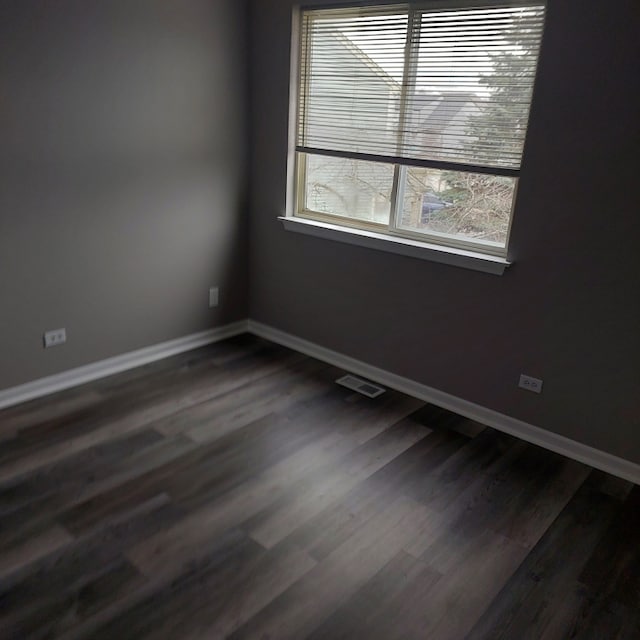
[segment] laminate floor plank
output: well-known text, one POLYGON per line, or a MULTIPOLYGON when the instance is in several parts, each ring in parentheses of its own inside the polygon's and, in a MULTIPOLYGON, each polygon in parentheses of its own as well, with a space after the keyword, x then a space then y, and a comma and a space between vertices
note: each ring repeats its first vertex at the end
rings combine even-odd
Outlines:
POLYGON ((0 637, 18 640, 205 640, 229 638, 339 640, 499 640, 640 639, 640 488, 452 413, 390 390, 373 400, 334 384, 344 371, 245 334, 0 412, 0 637))
POLYGON ((407 589, 423 591, 438 581, 442 577, 405 552, 400 551, 351 597, 345 600, 343 604, 308 636, 308 640, 350 640, 354 638, 362 638, 373 639, 386 637, 389 628, 403 627, 403 620, 398 617, 400 601, 406 602, 407 589))
POLYGON ((254 562, 248 562, 238 566, 233 574, 221 586, 218 597, 212 602, 209 594, 195 594, 193 599, 200 598, 201 604, 197 606, 198 614, 189 622, 176 625, 175 637, 192 640, 201 639, 225 638, 233 632, 316 566, 317 563, 304 552, 293 547, 281 546, 258 554, 254 562))
MULTIPOLYGON (((331 415, 326 410, 329 406, 334 412, 344 400, 337 397, 330 399, 324 396, 316 409, 310 403, 304 406, 305 421, 304 430, 311 432, 320 427, 317 437, 281 460, 271 465, 223 495, 213 498, 207 488, 193 482, 171 488, 170 492, 173 500, 178 504, 192 510, 202 507, 215 510, 219 516, 235 513, 234 526, 245 522, 247 518, 281 497, 290 487, 294 487, 320 469, 329 465, 379 434, 386 428, 375 421, 369 421, 361 429, 349 420, 341 421, 331 420, 331 415)), ((344 415, 353 416, 351 406, 344 415)))
MULTIPOLYGON (((134 478, 149 467, 159 464, 185 451, 185 443, 163 440, 138 452, 132 451, 129 456, 124 456, 124 460, 134 461, 137 467, 135 471, 122 471, 120 467, 122 461, 112 464, 112 469, 97 464, 94 472, 89 468, 80 477, 74 472, 70 473, 67 481, 61 480, 56 484, 55 479, 48 484, 48 489, 44 489, 40 498, 34 497, 30 502, 4 514, 0 521, 0 544, 6 548, 17 541, 28 538, 43 529, 59 523, 72 533, 77 534, 98 524, 102 513, 109 517, 109 501, 102 502, 98 499, 98 507, 93 514, 89 510, 83 509, 82 504, 95 504, 95 497, 130 478, 134 478)), ((143 496, 139 502, 143 502, 150 495, 159 493, 154 489, 143 496)), ((118 494, 117 505, 127 504, 122 495, 118 494)), ((131 503, 135 506, 135 496, 129 496, 131 503)), ((42 472, 46 478, 49 469, 42 472)), ((188 443, 191 449, 193 443, 188 443)))
POLYGON ((457 434, 434 433, 425 432, 425 436, 363 481, 355 484, 339 501, 330 504, 307 521, 298 526, 287 538, 292 544, 307 549, 314 558, 321 559, 325 557, 345 541, 361 526, 387 505, 390 500, 409 493, 408 490, 417 479, 411 471, 420 465, 422 474, 426 473, 430 466, 440 464, 458 448, 462 443, 457 434))
POLYGON ((81 584, 61 592, 51 592, 49 596, 31 604, 10 616, 1 616, 0 621, 4 638, 47 638, 59 635, 90 618, 108 605, 112 601, 124 598, 144 583, 144 578, 126 561, 121 560, 101 568, 99 575, 93 575, 81 584))
POLYGON ((113 476, 114 466, 131 455, 165 440, 162 436, 153 430, 145 430, 130 436, 107 442, 48 466, 40 468, 32 473, 0 486, 0 514, 5 515, 36 500, 49 493, 68 493, 74 486, 80 491, 85 491, 88 485, 113 476))
POLYGON ((418 534, 420 524, 426 515, 415 502, 407 498, 399 498, 352 535, 346 542, 229 637, 236 639, 243 639, 272 637, 282 639, 305 638, 327 617, 335 612, 343 600, 350 597, 400 551, 402 546, 418 534))
POLYGON ((69 544, 72 540, 72 536, 61 526, 54 525, 44 527, 38 531, 32 532, 27 536, 16 541, 13 545, 4 547, 3 552, 0 556, 0 581, 7 575, 12 573, 26 564, 45 556, 69 544))
MULTIPOLYGON (((97 389, 80 394, 76 391, 77 398, 57 398, 54 407, 49 400, 50 415, 46 415, 40 405, 47 401, 40 399, 32 402, 39 406, 33 408, 28 404, 22 415, 22 423, 17 432, 15 446, 46 446, 51 438, 55 442, 79 429, 87 430, 98 427, 106 420, 112 420, 135 409, 154 402, 169 390, 175 392, 188 387, 196 380, 206 374, 219 373, 219 369, 203 358, 197 365, 175 363, 174 367, 169 367, 164 361, 106 379, 113 382, 98 381, 92 384, 97 389), (102 391, 98 391, 98 387, 105 387, 102 391), (110 391, 110 385, 116 388, 110 391)), ((16 417, 7 416, 9 424, 15 423, 16 417)), ((72 389, 58 394, 63 396, 73 393, 72 389)), ((8 448, 3 457, 12 451, 8 448)))
POLYGON ((270 547, 282 540, 302 524, 308 521, 327 506, 344 497, 351 489, 429 433, 424 427, 401 422, 384 431, 334 463, 320 469, 300 483, 283 497, 276 506, 270 506, 263 514, 259 514, 245 525, 253 538, 265 546, 270 547))
POLYGON ((263 377, 256 381, 198 406, 198 415, 194 416, 192 412, 185 421, 183 416, 173 416, 155 427, 165 434, 184 429, 187 436, 197 442, 207 442, 272 413, 277 413, 301 401, 309 400, 324 393, 334 369, 313 361, 304 361, 293 366, 263 377))
POLYGON ((78 388, 57 394, 53 403, 50 398, 39 399, 0 411, 2 418, 0 433, 5 439, 14 438, 23 430, 31 426, 51 422, 57 419, 65 421, 70 414, 89 408, 94 407, 103 400, 103 395, 96 390, 87 390, 83 393, 78 388))
MULTIPOLYGON (((226 485, 222 479, 214 482, 196 469, 195 476, 168 490, 177 504, 196 510, 183 522, 178 523, 173 529, 161 532, 131 551, 133 561, 150 571, 167 569, 167 561, 157 563, 157 558, 175 558, 182 562, 185 555, 198 553, 199 541, 217 535, 230 528, 241 526, 250 529, 248 521, 265 507, 269 515, 273 514, 272 503, 278 499, 278 506, 285 504, 291 509, 290 500, 307 492, 303 497, 308 498, 308 491, 319 486, 308 480, 312 469, 319 476, 325 475, 332 464, 336 474, 336 460, 349 454, 350 449, 357 450, 359 441, 376 438, 384 429, 379 420, 367 420, 368 429, 359 429, 348 435, 340 425, 326 420, 325 413, 317 425, 317 436, 312 424, 316 417, 312 411, 303 429, 305 446, 295 450, 287 449, 281 460, 268 467, 264 472, 247 479, 248 473, 261 469, 256 463, 232 475, 235 485, 225 492, 220 489, 226 485), (191 499, 194 492, 198 495, 204 494, 211 504, 205 505, 191 499), (217 495, 212 496, 209 485, 213 485, 217 495), (187 489, 190 493, 185 496, 181 491, 187 489), (245 482, 237 481, 240 476, 245 482)), ((391 413, 387 413, 387 422, 392 422, 400 414, 410 409, 411 404, 401 403, 391 413)), ((420 426, 416 434, 403 436, 412 438, 423 436, 428 430, 420 426)), ((358 416, 362 411, 349 404, 349 412, 358 416)), ((402 436, 391 439, 397 446, 404 446, 402 436)), ((357 478, 349 476, 345 483, 357 483, 357 478)), ((289 446, 293 442, 291 434, 285 432, 289 446)), ((333 475, 330 481, 335 484, 341 479, 333 475)), ((294 423, 294 433, 301 433, 298 425, 294 423)), ((243 458, 243 465, 247 461, 245 448, 243 458)), ((292 520, 287 520, 282 526, 287 527, 292 520)), ((316 502, 309 508, 319 508, 316 502)), ((278 542, 273 538, 271 546, 278 542)), ((214 465, 216 475, 218 467, 214 465)))
POLYGON ((458 433, 468 438, 473 438, 487 429, 487 427, 467 418, 436 406, 432 404, 423 404, 421 408, 417 409, 412 416, 414 420, 428 427, 433 430, 440 429, 448 431, 458 433))
POLYGON ((492 605, 487 610, 469 635, 469 640, 482 638, 511 639, 516 634, 524 640, 545 637, 559 639, 568 637, 568 628, 558 628, 557 619, 567 620, 565 609, 580 602, 573 587, 592 554, 599 540, 613 519, 619 504, 615 499, 602 493, 589 480, 580 488, 503 589, 492 605), (554 634, 548 633, 553 628, 554 634))
MULTIPOLYGON (((623 503, 599 541, 572 588, 564 591, 573 595, 572 601, 573 607, 564 606, 568 619, 561 621, 565 624, 557 625, 563 633, 568 629, 572 638, 598 638, 594 629, 606 629, 612 638, 640 638, 640 548, 637 543, 637 533, 640 529, 640 492, 637 486, 628 493, 617 491, 612 496, 621 498, 623 503)), ((604 477, 598 487, 604 494, 611 495, 609 478, 604 477)), ((559 633, 548 637, 562 637, 559 633)))
POLYGON ((264 551, 239 530, 231 530, 209 543, 205 553, 201 554, 198 561, 185 565, 179 574, 168 572, 159 579, 149 580, 146 586, 130 597, 119 602, 107 610, 107 616, 98 616, 92 621, 87 621, 74 633, 65 633, 64 638, 122 639, 163 638, 180 638, 181 628, 196 623, 197 614, 221 598, 227 586, 231 584, 239 569, 255 563, 264 551))
POLYGON ((454 451, 450 455, 441 459, 419 460, 417 464, 403 465, 403 460, 399 458, 395 463, 400 468, 405 467, 405 476, 411 469, 411 479, 407 477, 408 491, 420 501, 439 511, 443 511, 459 498, 466 489, 480 478, 491 475, 498 466, 508 459, 507 453, 518 443, 514 438, 500 434, 492 430, 485 430, 471 440, 464 440, 447 431, 443 432, 443 437, 448 438, 441 448, 443 454, 448 448, 454 451))
POLYGON ((248 336, 244 335, 231 338, 226 341, 176 355, 112 376, 70 389, 61 391, 53 395, 35 399, 0 411, 2 417, 0 432, 17 434, 25 430, 58 417, 63 418, 76 411, 90 406, 99 411, 104 403, 115 401, 122 403, 137 396, 141 392, 157 394, 160 389, 170 386, 177 376, 189 372, 196 375, 200 373, 198 366, 206 369, 219 366, 217 362, 221 357, 229 362, 244 358, 254 353, 267 350, 265 354, 267 358, 273 355, 278 357, 291 351, 248 336))
POLYGON ((103 403, 92 412, 90 419, 83 419, 69 422, 67 428, 74 431, 74 437, 65 438, 55 437, 34 443, 30 440, 23 442, 18 435, 15 444, 12 440, 5 460, 0 459, 0 482, 31 471, 43 465, 52 463, 79 451, 83 451, 112 438, 142 429, 161 419, 270 374, 291 363, 301 361, 302 355, 286 352, 280 359, 269 360, 261 367, 251 358, 242 359, 226 369, 209 366, 205 372, 158 389, 151 386, 151 391, 135 394, 127 390, 126 398, 117 403, 103 403))
MULTIPOLYGON (((435 638, 446 640, 456 640, 466 635, 520 565, 528 553, 526 549, 504 537, 486 530, 473 538, 472 544, 464 544, 455 552, 455 562, 449 563, 442 578, 429 588, 419 590, 410 596, 412 603, 409 608, 403 607, 398 617, 403 620, 403 626, 389 631, 388 640, 435 638)), ((438 572, 436 566, 425 559, 425 563, 433 571, 438 572)))
POLYGON ((579 577, 581 583, 593 590, 610 595, 623 604, 633 607, 640 607, 640 547, 637 537, 640 531, 640 487, 636 486, 624 500, 622 506, 592 554, 579 577))
POLYGON ((169 526, 184 516, 183 512, 167 502, 166 496, 159 496, 140 507, 125 520, 113 522, 101 529, 95 530, 86 535, 72 539, 45 554, 35 555, 0 580, 0 601, 4 612, 19 608, 34 601, 82 584, 107 566, 124 557, 127 550, 140 541, 150 536, 159 528, 169 526))
MULTIPOLYGON (((503 536, 512 533, 511 539, 521 547, 530 546, 543 534, 553 517, 560 512, 566 501, 553 502, 544 499, 550 485, 554 489, 553 479, 561 475, 566 464, 575 469, 574 464, 560 458, 548 460, 548 465, 539 464, 541 452, 527 447, 521 456, 515 458, 509 466, 495 476, 481 477, 456 499, 435 520, 436 525, 413 548, 413 552, 437 571, 448 573, 450 567, 456 565, 460 556, 476 545, 478 537, 488 531, 503 536), (518 481, 505 482, 505 478, 511 478, 510 470, 522 467, 528 469, 528 478, 525 484, 518 481), (544 512, 545 520, 538 520, 535 508, 539 502, 553 504, 544 512)), ((576 489, 585 479, 580 468, 572 484, 576 489)))
POLYGON ((147 499, 159 491, 180 491, 175 488, 184 485, 191 487, 211 487, 216 495, 223 493, 315 438, 314 432, 300 428, 293 428, 288 424, 268 416, 201 447, 190 448, 186 453, 87 500, 74 506, 66 512, 62 521, 73 527, 74 520, 89 520, 108 516, 138 502, 147 499))

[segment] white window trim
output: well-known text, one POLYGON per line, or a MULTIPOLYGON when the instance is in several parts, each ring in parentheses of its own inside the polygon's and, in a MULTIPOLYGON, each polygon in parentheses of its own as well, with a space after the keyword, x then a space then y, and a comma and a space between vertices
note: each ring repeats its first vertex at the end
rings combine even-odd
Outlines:
POLYGON ((502 275, 511 262, 505 258, 443 245, 432 244, 427 242, 351 227, 347 227, 292 215, 278 217, 286 230, 320 238, 409 257, 421 259, 496 275, 502 275))
MULTIPOLYGON (((286 211, 284 216, 278 216, 285 230, 344 243, 430 261, 496 275, 503 275, 507 267, 514 263, 508 256, 510 231, 513 218, 512 213, 509 224, 509 231, 503 255, 499 255, 456 246, 452 244, 437 244, 425 239, 414 239, 405 234, 401 236, 303 217, 298 210, 298 175, 296 141, 298 117, 299 71, 301 40, 301 8, 298 6, 293 8, 290 59, 290 74, 287 181, 286 211)), ((487 0, 461 0, 461 4, 474 5, 484 5, 487 0)), ((511 4, 528 4, 530 0, 512 0, 511 4)), ((431 0, 430 6, 438 6, 437 0, 431 0)), ((371 6, 378 4, 375 0, 368 0, 371 6)))

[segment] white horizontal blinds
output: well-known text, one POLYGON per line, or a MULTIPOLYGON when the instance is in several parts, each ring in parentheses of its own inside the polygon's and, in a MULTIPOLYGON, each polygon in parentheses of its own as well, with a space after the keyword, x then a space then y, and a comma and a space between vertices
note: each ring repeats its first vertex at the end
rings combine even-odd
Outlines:
POLYGON ((479 7, 475 6, 466 8, 412 9, 415 41, 404 56, 410 12, 406 6, 396 7, 308 11, 304 13, 297 142, 298 151, 359 154, 402 162, 493 169, 512 172, 519 169, 542 30, 544 5, 479 7))
POLYGON ((518 169, 520 165, 543 25, 544 6, 533 6, 427 10, 422 12, 419 46, 417 53, 417 72, 409 91, 410 97, 408 130, 402 155, 420 159, 445 161, 494 168, 518 169))
POLYGON ((396 155, 399 134, 400 108, 408 14, 405 7, 307 11, 303 18, 303 36, 300 81, 298 148, 360 153, 387 157, 396 155))

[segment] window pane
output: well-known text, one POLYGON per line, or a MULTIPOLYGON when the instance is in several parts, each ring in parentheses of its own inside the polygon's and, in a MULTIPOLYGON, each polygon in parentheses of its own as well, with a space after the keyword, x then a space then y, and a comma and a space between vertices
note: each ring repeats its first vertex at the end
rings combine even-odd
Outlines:
POLYGON ((394 167, 390 164, 314 155, 300 155, 306 158, 305 187, 305 209, 318 212, 388 225, 389 219, 394 167))
POLYGON ((422 13, 414 79, 411 84, 403 156, 410 158, 440 160, 493 167, 519 168, 524 141, 542 31, 544 6, 526 7, 477 7, 427 10, 422 13))
POLYGON ((408 16, 406 10, 391 10, 387 8, 307 11, 303 25, 303 53, 300 68, 300 98, 298 143, 305 147, 349 152, 393 154, 397 151, 400 114, 401 90, 403 75, 408 16))
POLYGON ((434 234, 504 247, 506 243, 516 183, 516 179, 491 175, 420 168, 407 168, 399 227, 410 231, 434 234))

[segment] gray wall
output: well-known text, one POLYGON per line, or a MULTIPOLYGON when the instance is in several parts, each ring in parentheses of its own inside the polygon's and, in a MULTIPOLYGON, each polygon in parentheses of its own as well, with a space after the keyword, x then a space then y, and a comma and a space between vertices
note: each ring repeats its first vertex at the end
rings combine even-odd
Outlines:
POLYGON ((245 2, 227 0, 0 0, 0 389, 100 359, 247 317, 246 123, 245 2), (43 330, 67 327, 68 344, 44 351, 41 342, 43 330), (220 308, 208 310, 208 286, 221 285, 220 308))
POLYGON ((640 463, 640 209, 639 204, 640 94, 640 4, 635 0, 549 0, 547 23, 512 235, 511 251, 515 264, 502 278, 285 232, 275 218, 285 210, 291 0, 254 0, 252 4, 252 105, 253 139, 250 244, 251 317, 338 351, 606 451, 640 463), (538 396, 516 388, 520 371, 545 379, 544 393, 538 396))

